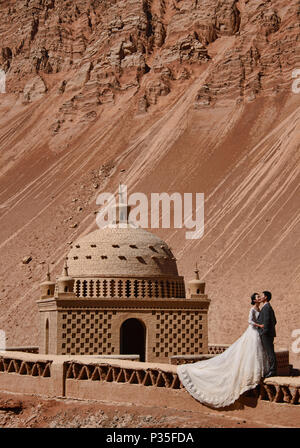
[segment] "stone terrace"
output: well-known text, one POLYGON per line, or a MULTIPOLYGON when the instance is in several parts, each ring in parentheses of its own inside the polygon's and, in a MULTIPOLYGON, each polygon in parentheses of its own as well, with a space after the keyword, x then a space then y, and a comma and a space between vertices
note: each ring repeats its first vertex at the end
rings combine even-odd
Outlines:
MULTIPOLYGON (((3 391, 33 394, 49 397, 60 397, 106 401, 112 401, 126 403, 147 403, 157 405, 164 403, 167 407, 190 410, 195 409, 200 404, 188 394, 182 385, 177 375, 176 365, 155 363, 148 363, 125 359, 104 358, 95 356, 75 356, 47 355, 19 352, 1 351, 0 356, 0 386, 3 391)), ((255 389, 247 392, 237 401, 243 403, 247 401, 284 403, 290 406, 300 404, 300 377, 273 377, 262 381, 255 389)))

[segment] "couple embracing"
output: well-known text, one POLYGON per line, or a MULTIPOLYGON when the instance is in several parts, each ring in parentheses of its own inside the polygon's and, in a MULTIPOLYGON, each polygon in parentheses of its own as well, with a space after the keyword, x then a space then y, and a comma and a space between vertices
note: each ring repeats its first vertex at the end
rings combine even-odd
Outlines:
POLYGON ((276 319, 275 314, 270 304, 272 295, 269 291, 265 291, 260 294, 254 293, 251 297, 251 307, 248 320, 248 327, 241 337, 222 353, 210 359, 190 364, 178 365, 177 372, 179 377, 186 390, 196 399, 204 404, 218 408, 230 405, 244 392, 255 387, 263 378, 276 376, 276 356, 274 350, 274 343, 276 319))

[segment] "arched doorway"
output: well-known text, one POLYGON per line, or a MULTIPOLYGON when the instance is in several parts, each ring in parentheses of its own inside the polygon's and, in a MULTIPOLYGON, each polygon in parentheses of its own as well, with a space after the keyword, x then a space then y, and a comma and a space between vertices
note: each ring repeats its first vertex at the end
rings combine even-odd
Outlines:
POLYGON ((139 319, 131 318, 124 321, 120 329, 120 354, 140 354, 140 361, 145 361, 146 341, 146 329, 143 323, 139 319))

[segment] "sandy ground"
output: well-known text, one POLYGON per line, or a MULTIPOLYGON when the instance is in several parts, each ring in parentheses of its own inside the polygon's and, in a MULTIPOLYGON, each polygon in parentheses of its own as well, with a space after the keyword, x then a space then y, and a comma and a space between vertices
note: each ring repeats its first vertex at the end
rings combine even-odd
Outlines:
POLYGON ((259 428, 298 427, 300 420, 300 407, 266 402, 260 403, 257 412, 250 407, 246 406, 239 410, 223 411, 218 411, 203 407, 199 408, 199 412, 181 411, 164 407, 141 406, 113 403, 64 399, 47 399, 35 396, 15 394, 0 392, 0 428, 7 428, 259 428))

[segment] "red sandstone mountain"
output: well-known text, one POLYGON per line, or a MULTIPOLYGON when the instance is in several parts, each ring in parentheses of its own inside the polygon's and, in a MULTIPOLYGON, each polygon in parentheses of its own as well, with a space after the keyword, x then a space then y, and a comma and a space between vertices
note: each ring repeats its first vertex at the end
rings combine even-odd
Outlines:
MULTIPOLYGON (((96 196, 102 191, 115 192, 120 179, 129 186, 129 192, 205 192, 205 235, 200 240, 185 240, 185 229, 153 230, 166 240, 177 256, 180 273, 190 280, 196 260, 211 301, 209 321, 209 341, 217 343, 232 343, 246 329, 250 293, 267 288, 273 292, 273 306, 277 315, 277 347, 291 347, 293 330, 300 327, 299 283, 300 279, 299 185, 300 157, 300 96, 292 92, 292 71, 300 66, 300 6, 298 0, 264 0, 260 2, 244 0, 138 0, 124 1, 2 0, 0 4, 0 66, 6 73, 6 94, 0 94, 0 245, 1 249, 0 292, 0 328, 6 330, 9 345, 37 344, 38 313, 35 301, 39 296, 38 285, 45 276, 48 261, 55 276, 61 271, 63 257, 69 250, 69 243, 84 233, 95 229, 96 196), (26 264, 21 263, 24 256, 32 256, 32 261, 26 264)), ((291 352, 291 362, 299 366, 300 356, 291 352)))

